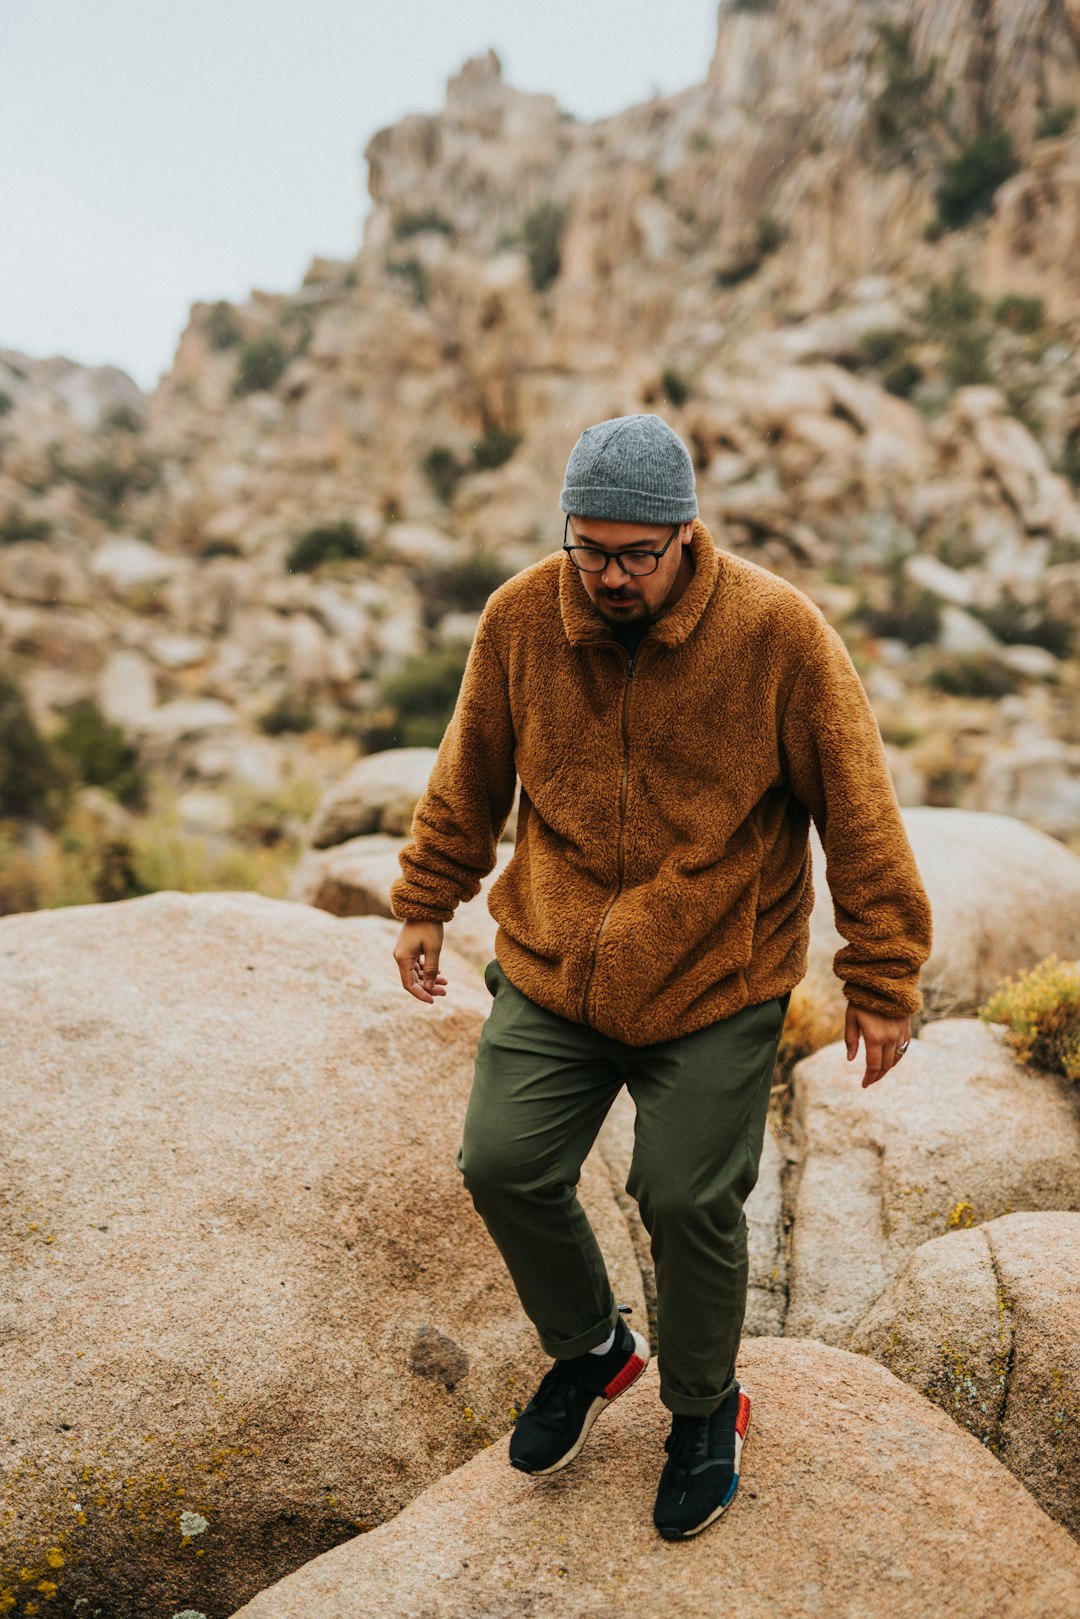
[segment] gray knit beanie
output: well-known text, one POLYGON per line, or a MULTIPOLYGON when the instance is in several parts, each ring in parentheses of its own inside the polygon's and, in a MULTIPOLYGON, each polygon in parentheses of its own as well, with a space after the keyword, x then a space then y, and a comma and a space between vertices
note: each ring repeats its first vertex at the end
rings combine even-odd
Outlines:
POLYGON ((606 420, 586 429, 575 444, 567 465, 560 501, 562 511, 576 516, 651 524, 685 522, 698 515, 693 463, 684 442, 657 414, 636 414, 606 420))

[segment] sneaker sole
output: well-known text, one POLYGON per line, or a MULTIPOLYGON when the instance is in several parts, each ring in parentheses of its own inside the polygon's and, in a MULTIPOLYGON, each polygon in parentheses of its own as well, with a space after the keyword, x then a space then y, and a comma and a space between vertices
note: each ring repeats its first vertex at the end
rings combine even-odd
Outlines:
POLYGON ((561 1470, 571 1463, 581 1451, 597 1418, 607 1408, 636 1381, 644 1371, 650 1359, 649 1346, 639 1333, 633 1332, 635 1352, 601 1394, 596 1397, 586 1413, 582 1427, 575 1442, 561 1458, 544 1469, 531 1469, 511 1459, 511 1465, 533 1477, 544 1477, 561 1470))
POLYGON ((741 1389, 735 1436, 735 1472, 733 1482, 726 1499, 700 1523, 692 1528, 683 1530, 657 1526, 659 1534, 667 1541, 678 1541, 694 1537, 718 1519, 732 1503, 736 1495, 740 1477, 743 1442, 749 1425, 751 1404, 749 1396, 741 1389))

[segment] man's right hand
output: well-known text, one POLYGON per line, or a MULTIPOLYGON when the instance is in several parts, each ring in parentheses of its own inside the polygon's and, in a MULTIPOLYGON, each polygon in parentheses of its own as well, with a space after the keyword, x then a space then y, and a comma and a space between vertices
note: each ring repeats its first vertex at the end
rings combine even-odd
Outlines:
POLYGON ((413 921, 404 923, 395 945, 393 954, 398 966, 403 987, 416 998, 430 1004, 436 996, 445 996, 447 979, 437 971, 443 940, 444 929, 442 923, 413 921))

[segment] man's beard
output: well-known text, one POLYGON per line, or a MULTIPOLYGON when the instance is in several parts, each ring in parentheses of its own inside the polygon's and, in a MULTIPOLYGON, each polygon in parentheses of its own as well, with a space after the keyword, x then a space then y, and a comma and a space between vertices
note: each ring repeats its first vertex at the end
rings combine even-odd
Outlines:
MULTIPOLYGON (((634 605, 621 608, 608 608, 604 596, 599 596, 594 600, 594 605, 602 618, 609 624, 639 623, 651 617, 645 602, 638 596, 628 596, 621 598, 626 601, 632 601, 634 605)), ((620 593, 611 593, 618 599, 620 593)))

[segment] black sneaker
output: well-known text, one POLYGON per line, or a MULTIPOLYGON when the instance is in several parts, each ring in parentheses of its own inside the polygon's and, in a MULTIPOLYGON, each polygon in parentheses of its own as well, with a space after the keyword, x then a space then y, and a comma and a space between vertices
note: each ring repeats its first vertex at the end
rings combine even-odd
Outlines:
POLYGON ((750 1398, 736 1382, 733 1391, 709 1417, 673 1415, 671 1432, 664 1445, 669 1457, 662 1471, 654 1511, 654 1524, 663 1538, 675 1541, 695 1535, 721 1515, 731 1503, 737 1491, 742 1447, 750 1416, 750 1398))
POLYGON ((510 1462, 515 1468, 537 1476, 551 1473, 568 1465, 579 1453, 596 1418, 641 1375, 651 1356, 646 1341, 626 1325, 620 1314, 613 1346, 604 1356, 587 1353, 568 1359, 555 1361, 532 1398, 516 1420, 509 1447, 510 1462))

